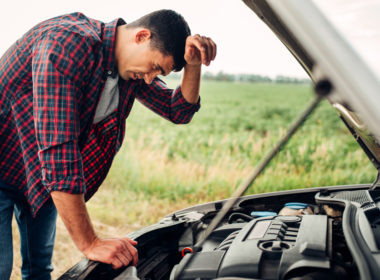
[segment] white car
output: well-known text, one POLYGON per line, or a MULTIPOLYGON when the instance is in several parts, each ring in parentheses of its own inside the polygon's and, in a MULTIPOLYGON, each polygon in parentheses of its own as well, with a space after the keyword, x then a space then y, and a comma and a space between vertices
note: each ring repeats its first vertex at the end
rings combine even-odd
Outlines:
POLYGON ((312 0, 243 0, 271 29, 300 63, 313 81, 315 90, 315 100, 298 119, 278 145, 261 163, 236 192, 236 196, 230 199, 199 205, 170 214, 158 223, 132 233, 128 236, 138 241, 139 262, 137 266, 114 270, 108 265, 86 260, 81 261, 58 279, 209 279, 220 278, 253 279, 380 279, 380 188, 376 188, 378 182, 366 185, 351 185, 324 187, 268 193, 239 197, 265 167, 321 99, 327 99, 338 113, 375 167, 374 174, 380 167, 380 83, 376 71, 371 68, 333 24, 312 0))

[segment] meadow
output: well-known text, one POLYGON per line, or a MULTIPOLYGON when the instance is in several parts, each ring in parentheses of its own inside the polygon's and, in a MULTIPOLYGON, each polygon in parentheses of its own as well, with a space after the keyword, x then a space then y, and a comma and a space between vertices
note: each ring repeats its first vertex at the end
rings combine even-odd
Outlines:
MULTIPOLYGON (((125 141, 114 162, 108 177, 99 191, 87 205, 97 231, 103 236, 123 235, 157 221, 170 212, 195 204, 229 197, 260 160, 276 142, 293 120, 313 98, 312 85, 298 84, 269 84, 204 81, 201 88, 201 109, 194 117, 191 123, 186 125, 174 125, 154 114, 136 102, 131 114, 127 120, 125 141)), ((336 113, 327 102, 323 101, 310 118, 271 163, 266 170, 250 188, 248 194, 267 192, 289 189, 356 183, 367 183, 375 180, 376 170, 340 120, 336 113)), ((83 257, 75 248, 59 220, 56 246, 54 254, 55 270, 53 274, 54 279, 83 257)), ((172 86, 178 81, 167 80, 168 84, 172 86)), ((21 261, 17 258, 14 265, 19 267, 21 261)), ((12 279, 19 279, 17 270, 12 279)))
MULTIPOLYGON (((229 197, 234 190, 285 131, 292 121, 306 106, 313 98, 312 85, 280 84, 262 84, 206 82, 202 84, 202 107, 190 124, 178 126, 170 123, 137 104, 127 122, 127 130, 126 141, 114 163, 103 190, 111 195, 112 206, 118 209, 111 214, 104 208, 103 195, 96 195, 97 203, 90 204, 91 209, 102 220, 117 226, 123 218, 130 224, 142 226, 156 221, 169 211, 192 204, 229 197), (152 210, 141 206, 142 201, 148 201, 150 205, 163 204, 159 208, 152 210)), ((250 189, 248 193, 257 193, 297 188, 304 188, 316 186, 369 182, 374 180, 376 172, 367 158, 327 101, 323 101, 317 110, 250 189)))

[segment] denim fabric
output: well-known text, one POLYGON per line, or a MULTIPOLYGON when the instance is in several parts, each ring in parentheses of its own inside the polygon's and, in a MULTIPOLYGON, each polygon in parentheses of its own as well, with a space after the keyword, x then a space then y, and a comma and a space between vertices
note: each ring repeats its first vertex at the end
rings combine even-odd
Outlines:
POLYGON ((12 229, 11 224, 14 206, 13 201, 9 199, 0 188, 0 280, 9 280, 12 270, 13 258, 12 233, 12 229))
POLYGON ((51 262, 54 245, 57 212, 53 203, 51 200, 44 204, 34 219, 27 204, 18 200, 13 199, 7 195, 5 188, 1 188, 2 182, 0 182, 0 275, 0 280, 8 280, 12 270, 13 255, 12 240, 12 230, 11 225, 13 212, 14 212, 20 233, 20 242, 22 261, 22 266, 21 270, 23 279, 43 280, 47 279, 51 279, 50 273, 53 269, 51 262))

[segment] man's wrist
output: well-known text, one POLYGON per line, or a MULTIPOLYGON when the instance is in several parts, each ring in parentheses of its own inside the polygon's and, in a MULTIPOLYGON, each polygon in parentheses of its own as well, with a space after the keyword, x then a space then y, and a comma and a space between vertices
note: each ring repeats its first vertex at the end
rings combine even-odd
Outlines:
POLYGON ((202 64, 186 64, 184 67, 185 70, 190 71, 200 71, 201 69, 202 64))
POLYGON ((181 91, 183 96, 188 103, 195 104, 198 102, 199 96, 200 81, 201 71, 201 63, 200 65, 196 64, 186 64, 185 67, 182 81, 181 86, 181 91))
POLYGON ((96 243, 99 238, 95 235, 94 234, 92 238, 90 238, 84 242, 82 243, 84 244, 78 244, 78 248, 86 257, 88 254, 94 247, 96 243))

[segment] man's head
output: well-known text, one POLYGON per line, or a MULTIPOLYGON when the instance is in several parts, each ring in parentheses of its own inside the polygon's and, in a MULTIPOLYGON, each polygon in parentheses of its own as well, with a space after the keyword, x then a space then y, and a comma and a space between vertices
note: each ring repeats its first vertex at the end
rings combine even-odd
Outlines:
POLYGON ((126 79, 130 78, 134 79, 143 78, 147 81, 144 76, 146 74, 168 74, 172 71, 180 71, 186 63, 184 59, 184 55, 186 39, 190 34, 190 28, 182 16, 171 10, 159 10, 146 15, 133 22, 119 28, 117 34, 116 53, 115 55, 120 75, 126 79))

